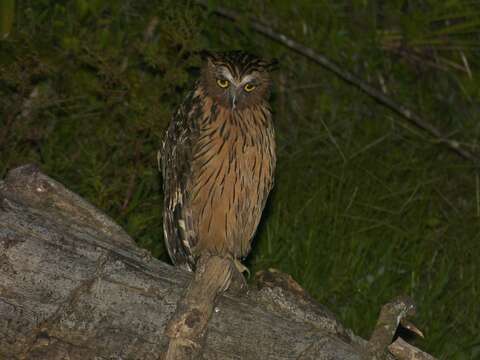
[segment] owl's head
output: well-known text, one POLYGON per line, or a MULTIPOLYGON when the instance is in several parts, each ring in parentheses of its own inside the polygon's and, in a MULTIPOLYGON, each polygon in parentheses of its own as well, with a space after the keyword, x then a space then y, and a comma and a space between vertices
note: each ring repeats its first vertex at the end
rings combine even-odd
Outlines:
POLYGON ((213 98, 222 106, 234 110, 241 110, 266 101, 269 95, 271 82, 270 74, 277 61, 266 61, 246 52, 238 51, 232 51, 221 53, 204 53, 204 63, 201 73, 201 84, 207 95, 213 98))

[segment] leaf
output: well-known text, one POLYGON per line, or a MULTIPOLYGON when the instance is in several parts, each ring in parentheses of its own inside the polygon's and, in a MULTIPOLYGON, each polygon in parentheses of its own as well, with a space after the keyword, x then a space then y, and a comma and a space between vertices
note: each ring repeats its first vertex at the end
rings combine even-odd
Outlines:
POLYGON ((0 3, 0 39, 4 39, 8 36, 12 29, 13 24, 15 15, 15 0, 2 0, 0 3))

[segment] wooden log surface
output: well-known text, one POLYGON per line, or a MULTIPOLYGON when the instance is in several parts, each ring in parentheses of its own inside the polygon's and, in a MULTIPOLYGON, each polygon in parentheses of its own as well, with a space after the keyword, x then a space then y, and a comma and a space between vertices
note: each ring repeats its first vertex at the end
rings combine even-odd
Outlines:
MULTIPOLYGON (((11 171, 0 185, 0 359, 158 359, 165 352, 168 340, 163 332, 191 275, 153 258, 148 252, 137 247, 134 242, 118 225, 87 202, 44 174, 35 165, 27 165, 11 171)), ((339 359, 349 360, 371 358, 366 354, 367 342, 343 327, 330 312, 314 302, 303 289, 286 274, 270 271, 260 274, 258 285, 251 287, 247 293, 228 292, 220 298, 209 323, 200 357, 204 359, 339 359)))

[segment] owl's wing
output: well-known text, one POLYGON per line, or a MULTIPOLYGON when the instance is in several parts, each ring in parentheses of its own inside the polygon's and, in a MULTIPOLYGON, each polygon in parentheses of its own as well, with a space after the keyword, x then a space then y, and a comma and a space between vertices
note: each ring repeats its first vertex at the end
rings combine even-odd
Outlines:
POLYGON ((192 222, 191 213, 188 207, 186 195, 186 188, 190 170, 192 155, 193 139, 196 135, 194 124, 192 120, 188 118, 188 115, 185 102, 176 112, 169 126, 164 139, 162 149, 162 167, 164 194, 164 212, 163 216, 165 243, 172 262, 177 265, 182 265, 190 270, 194 270, 195 260, 192 254, 192 247, 195 242, 195 234, 192 229, 192 222))

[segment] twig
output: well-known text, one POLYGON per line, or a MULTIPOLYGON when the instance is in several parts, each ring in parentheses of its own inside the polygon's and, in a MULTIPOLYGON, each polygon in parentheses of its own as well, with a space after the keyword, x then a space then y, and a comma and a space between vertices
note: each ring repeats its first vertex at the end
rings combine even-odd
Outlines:
POLYGON ((382 307, 377 323, 368 344, 369 352, 374 359, 382 359, 385 355, 389 344, 391 344, 392 339, 401 321, 407 317, 413 315, 415 311, 415 306, 412 300, 407 297, 400 297, 382 307))
MULTIPOLYGON (((138 171, 132 171, 131 175, 129 179, 128 185, 126 193, 121 209, 122 212, 126 212, 127 210, 135 189, 137 175, 138 171)), ((138 140, 135 144, 134 163, 137 164, 140 162, 140 143, 138 140)))
POLYGON ((229 259, 221 258, 217 256, 204 256, 199 259, 194 277, 191 281, 184 295, 177 305, 177 309, 167 325, 165 333, 169 339, 167 350, 161 360, 187 360, 197 358, 201 352, 203 340, 209 320, 216 304, 216 298, 229 287, 232 276, 233 265, 229 259))
POLYGON ((135 183, 137 175, 137 171, 133 171, 131 174, 129 179, 126 193, 121 209, 122 212, 126 212, 134 191, 135 187, 135 183))
MULTIPOLYGON (((347 70, 342 69, 335 63, 323 55, 319 54, 312 49, 275 30, 271 27, 259 21, 258 19, 250 18, 249 23, 250 27, 255 31, 269 38, 310 59, 338 76, 345 81, 355 86, 374 99, 403 117, 410 123, 426 132, 435 138, 440 143, 445 145, 451 150, 463 158, 473 162, 476 167, 480 164, 480 160, 468 150, 462 147, 458 141, 449 139, 443 135, 441 131, 426 121, 419 115, 404 105, 397 102, 347 70)), ((214 13, 218 15, 234 22, 239 22, 242 18, 239 14, 231 10, 221 7, 210 8, 207 1, 199 0, 195 0, 196 3, 210 10, 214 13)))

